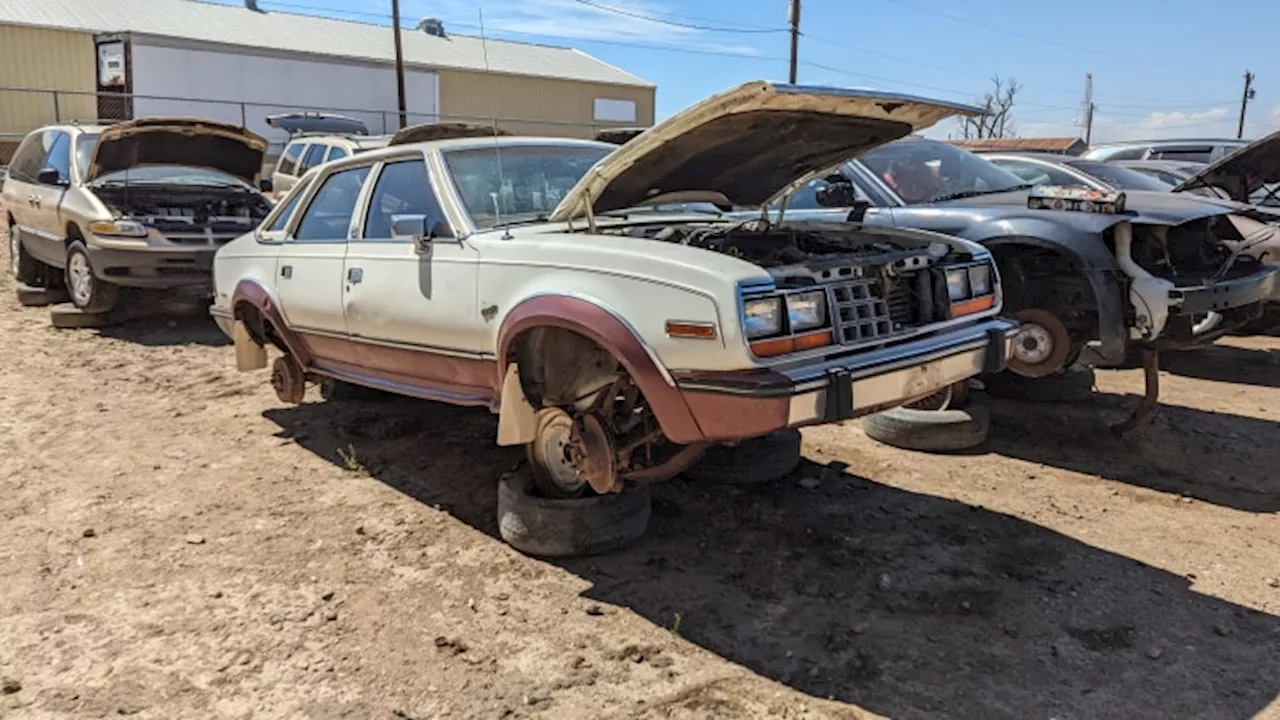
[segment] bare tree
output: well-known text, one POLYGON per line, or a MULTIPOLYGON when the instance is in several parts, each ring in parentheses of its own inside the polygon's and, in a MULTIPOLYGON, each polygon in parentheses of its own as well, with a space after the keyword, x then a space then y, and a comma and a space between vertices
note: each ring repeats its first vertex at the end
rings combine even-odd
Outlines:
POLYGON ((994 88, 992 92, 988 92, 981 104, 987 114, 979 117, 961 117, 959 131, 962 139, 1001 138, 1016 136, 1012 115, 1015 98, 1021 87, 1012 77, 1005 81, 997 75, 993 79, 994 88))

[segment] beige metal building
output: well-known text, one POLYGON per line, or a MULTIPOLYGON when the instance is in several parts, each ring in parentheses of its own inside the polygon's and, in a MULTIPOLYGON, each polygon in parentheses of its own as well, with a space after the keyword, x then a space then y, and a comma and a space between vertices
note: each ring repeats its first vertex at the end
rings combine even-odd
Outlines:
MULTIPOLYGON (((302 111, 332 112, 362 119, 373 134, 393 131, 399 126, 392 31, 387 26, 261 9, 251 0, 241 6, 186 0, 3 0, 0 4, 0 163, 5 156, 2 144, 49 122, 93 118, 116 119, 162 114, 192 115, 239 123, 269 138, 278 147, 286 138, 265 123, 266 115, 302 111)), ((416 28, 402 30, 408 123, 454 120, 492 121, 512 133, 588 137, 607 127, 652 125, 656 87, 640 78, 575 49, 451 34, 435 19, 424 19, 416 28)))

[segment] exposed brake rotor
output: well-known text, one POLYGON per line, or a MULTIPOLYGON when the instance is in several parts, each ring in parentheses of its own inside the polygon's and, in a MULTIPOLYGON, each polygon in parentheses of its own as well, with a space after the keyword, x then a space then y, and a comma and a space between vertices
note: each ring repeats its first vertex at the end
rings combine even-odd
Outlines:
POLYGON ((618 478, 615 444, 612 435, 600 417, 594 413, 586 413, 574 419, 569 449, 571 460, 580 477, 588 483, 596 493, 601 494, 621 491, 622 485, 618 478))
POLYGON ((302 402, 305 392, 305 377, 299 364, 289 356, 282 356, 274 360, 271 377, 271 384, 279 399, 284 402, 292 404, 298 404, 302 402))
POLYGON ((1009 370, 1021 376, 1035 378, 1047 376, 1059 370, 1065 365, 1071 351, 1071 340, 1069 331, 1056 314, 1044 309, 1027 308, 1015 313, 1021 325, 1013 339, 1013 351, 1008 361, 1009 370))

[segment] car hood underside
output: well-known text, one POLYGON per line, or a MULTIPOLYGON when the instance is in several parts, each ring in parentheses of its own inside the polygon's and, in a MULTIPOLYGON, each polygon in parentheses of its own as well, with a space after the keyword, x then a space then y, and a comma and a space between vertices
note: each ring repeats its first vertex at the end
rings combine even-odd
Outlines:
POLYGON ((1218 161, 1209 165, 1174 188, 1174 193, 1205 187, 1216 187, 1226 191, 1233 201, 1248 203, 1250 196, 1266 185, 1280 183, 1280 130, 1237 150, 1218 161))
POLYGON ((145 118, 109 126, 100 134, 86 176, 88 182, 105 174, 139 167, 171 165, 207 168, 227 173, 251 183, 261 171, 264 154, 267 146, 266 140, 245 128, 209 120, 186 118, 145 118))

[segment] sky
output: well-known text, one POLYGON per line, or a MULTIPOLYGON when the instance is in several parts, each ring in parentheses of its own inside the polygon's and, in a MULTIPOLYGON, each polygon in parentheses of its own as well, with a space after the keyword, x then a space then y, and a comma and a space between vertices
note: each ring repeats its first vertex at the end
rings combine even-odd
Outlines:
MULTIPOLYGON (((1245 138, 1255 138, 1280 128, 1280 67, 1275 73, 1275 34, 1280 25, 1280 1, 1230 0, 1211 6, 1191 0, 1074 0, 1064 3, 1033 3, 1004 0, 803 0, 800 21, 798 83, 871 88, 979 104, 996 76, 1019 83, 1013 115, 1018 136, 1080 136, 1086 72, 1093 74, 1094 104, 1093 141, 1192 136, 1235 137, 1245 71, 1256 75, 1246 118, 1245 138)), ((574 47, 656 84, 658 120, 720 90, 754 79, 786 81, 789 63, 788 0, 401 0, 402 25, 413 27, 421 17, 440 17, 448 34, 479 35, 481 19, 487 37, 574 47)), ((261 8, 390 24, 390 0, 258 0, 261 8)), ((949 119, 925 133, 938 138, 956 135, 956 126, 949 119)))

